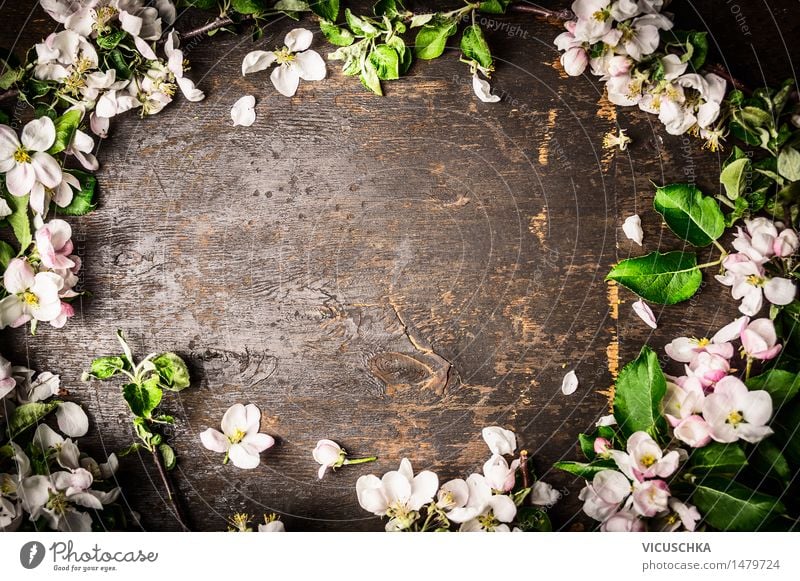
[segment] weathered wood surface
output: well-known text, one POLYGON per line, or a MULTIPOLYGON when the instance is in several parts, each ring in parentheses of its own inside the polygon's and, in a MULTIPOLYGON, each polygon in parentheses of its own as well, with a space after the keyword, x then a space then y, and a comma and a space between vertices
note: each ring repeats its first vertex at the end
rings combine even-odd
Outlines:
MULTIPOLYGON (((645 341, 659 348, 677 334, 704 335, 734 316, 736 306, 719 288, 686 305, 656 310, 663 324, 652 333, 631 313, 632 295, 602 281, 611 263, 643 252, 623 237, 619 225, 633 211, 643 214, 646 250, 680 245, 651 211, 651 183, 690 179, 713 191, 723 154, 701 153, 698 140, 668 137, 655 119, 637 111, 615 111, 591 78, 568 79, 558 67, 552 41, 559 29, 540 19, 510 15, 495 20, 518 28, 500 28, 488 34, 499 60, 494 86, 505 100, 488 106, 473 98, 467 69, 452 55, 430 63, 416 62, 411 77, 386 85, 386 98, 373 97, 331 65, 325 82, 302 83, 295 99, 280 97, 263 73, 242 78, 239 64, 248 50, 276 46, 295 24, 284 19, 269 26, 264 41, 222 35, 196 41, 188 49, 193 74, 208 97, 198 105, 179 100, 156 118, 119 118, 100 150, 102 203, 96 214, 73 221, 79 254, 84 258, 83 288, 91 292, 65 330, 42 329, 34 338, 20 331, 2 332, 3 353, 36 368, 60 373, 71 395, 89 409, 93 427, 83 446, 99 455, 126 447, 132 437, 118 385, 79 383, 80 374, 92 357, 115 351, 114 329, 125 328, 137 352, 174 349, 189 359, 196 384, 164 405, 181 420, 172 438, 181 460, 175 476, 196 528, 220 531, 233 511, 280 512, 290 530, 376 530, 382 525, 358 507, 353 488, 358 475, 395 469, 402 456, 449 479, 478 469, 488 454, 478 432, 488 423, 516 429, 542 476, 566 493, 551 515, 557 528, 578 531, 592 525, 580 515, 579 480, 548 468, 555 460, 577 457, 576 436, 607 411, 602 391, 645 341), (239 471, 201 448, 197 433, 217 423, 233 402, 253 402, 263 411, 263 429, 280 439, 255 471, 239 471), (356 455, 378 454, 377 464, 347 468, 319 482, 310 453, 317 438, 334 438, 356 455), (251 128, 232 128, 229 107, 243 94, 256 95, 258 119, 251 128), (623 154, 600 149, 603 135, 618 123, 629 130, 635 145, 623 154), (577 393, 567 398, 559 392, 563 373, 574 366, 582 383, 577 393)), ((752 85, 792 76, 800 31, 796 1, 730 4, 706 0, 675 6, 680 26, 713 26, 714 56, 752 85)), ((119 474, 127 503, 141 514, 144 530, 176 530, 147 457, 127 457, 119 474)), ((21 52, 55 27, 32 2, 0 2, 0 44, 21 52)), ((203 17, 188 13, 178 29, 201 25, 203 17)), ((319 37, 313 48, 329 51, 319 37)))

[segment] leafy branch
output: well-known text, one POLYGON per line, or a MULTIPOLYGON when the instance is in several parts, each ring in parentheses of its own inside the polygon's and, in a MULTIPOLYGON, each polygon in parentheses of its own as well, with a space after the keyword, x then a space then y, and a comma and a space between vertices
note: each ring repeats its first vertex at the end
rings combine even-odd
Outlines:
POLYGON ((188 522, 180 505, 174 485, 168 473, 176 467, 177 458, 173 448, 166 442, 161 427, 175 424, 175 417, 157 412, 165 391, 179 392, 190 386, 189 370, 182 358, 171 352, 149 354, 137 363, 122 332, 118 329, 117 337, 123 351, 121 355, 104 356, 93 360, 89 371, 84 373, 83 381, 94 379, 104 381, 116 376, 124 376, 127 382, 122 386, 122 394, 133 416, 132 425, 139 442, 135 442, 119 455, 125 456, 140 449, 148 450, 166 491, 168 500, 179 523, 184 530, 189 530, 188 522))

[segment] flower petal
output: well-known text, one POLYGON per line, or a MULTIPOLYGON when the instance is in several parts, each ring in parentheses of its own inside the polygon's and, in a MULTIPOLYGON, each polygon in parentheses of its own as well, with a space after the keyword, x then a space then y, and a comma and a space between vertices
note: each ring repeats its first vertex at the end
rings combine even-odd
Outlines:
POLYGON ((219 453, 223 453, 226 452, 230 444, 228 439, 220 432, 212 428, 208 428, 200 434, 200 439, 203 446, 209 450, 219 453))
POLYGON ((6 175, 6 185, 9 192, 13 195, 18 197, 28 195, 36 182, 36 175, 31 163, 21 163, 12 168, 6 175))
POLYGON ((32 156, 31 165, 35 173, 36 179, 49 188, 55 188, 62 182, 62 170, 60 164, 49 154, 42 152, 37 152, 32 156))
POLYGON ((83 437, 88 431, 89 425, 87 416, 83 409, 77 404, 73 402, 63 402, 58 405, 56 412, 56 417, 58 426, 61 431, 68 436, 73 437, 83 437))
POLYGON ((632 307, 637 316, 649 326, 653 329, 657 329, 657 322, 654 313, 645 302, 641 299, 633 303, 632 307))
POLYGON ((250 454, 246 447, 240 444, 233 444, 228 451, 229 457, 232 463, 237 467, 243 469, 255 469, 260 463, 260 457, 256 454, 250 454))
POLYGON ((300 27, 289 32, 285 37, 285 46, 292 52, 297 52, 304 51, 310 47, 313 39, 313 33, 306 29, 300 27))
POLYGON ((271 51, 263 51, 257 50, 247 54, 243 60, 241 69, 242 71, 242 76, 263 70, 274 64, 276 57, 275 53, 271 51))
POLYGON ((631 240, 640 246, 642 246, 643 238, 643 231, 641 225, 641 220, 637 213, 626 218, 622 226, 622 229, 627 238, 631 240))
POLYGON ((300 78, 298 70, 292 66, 286 64, 276 67, 271 73, 270 78, 273 84, 278 91, 285 96, 290 97, 296 93, 299 83, 300 78))
POLYGON ((260 433, 255 434, 249 435, 244 438, 243 442, 255 448, 260 453, 275 445, 275 440, 271 435, 260 433))
POLYGON ((577 389, 579 385, 579 381, 574 370, 571 370, 566 374, 562 380, 561 392, 565 395, 570 395, 574 393, 577 389))
POLYGON ((241 97, 234 105, 231 110, 231 116, 234 126, 250 126, 254 123, 256 116, 254 109, 255 103, 255 98, 248 94, 247 96, 241 97))
POLYGON ((500 101, 500 96, 491 94, 491 87, 488 81, 481 79, 476 72, 473 76, 472 82, 474 94, 483 102, 488 103, 495 103, 500 101))
POLYGON ((796 286, 791 280, 777 277, 769 280, 764 286, 764 294, 769 302, 776 305, 787 305, 793 301, 796 293, 796 286))
POLYGON ((300 78, 307 81, 318 81, 326 78, 326 64, 322 57, 315 51, 308 50, 296 55, 294 63, 300 78))
POLYGON ((239 430, 246 431, 247 425, 247 411, 244 405, 240 403, 238 403, 231 406, 225 413, 221 421, 221 425, 222 431, 226 436, 230 436, 234 434, 239 430))
POLYGON ((50 148, 55 141, 56 135, 56 131, 53 121, 47 115, 33 120, 26 124, 22 131, 21 140, 25 148, 30 151, 43 152, 50 148))

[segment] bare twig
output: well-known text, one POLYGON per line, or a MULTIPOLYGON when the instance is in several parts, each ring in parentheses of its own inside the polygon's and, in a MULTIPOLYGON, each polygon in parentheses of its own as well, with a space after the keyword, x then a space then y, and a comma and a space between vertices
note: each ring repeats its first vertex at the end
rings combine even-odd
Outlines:
POLYGON ((228 26, 240 24, 247 24, 254 21, 254 17, 251 15, 246 15, 235 21, 229 17, 219 17, 203 26, 181 34, 181 39, 186 40, 201 36, 228 26))
POLYGON ((191 530, 184 512, 180 504, 179 498, 171 478, 168 473, 163 463, 161 456, 157 447, 153 447, 152 452, 153 461, 156 467, 167 494, 167 498, 174 514, 183 531, 187 532, 191 530))
POLYGON ((509 13, 524 14, 528 14, 564 22, 571 20, 575 17, 573 12, 569 9, 557 10, 558 11, 551 10, 534 5, 512 3, 507 9, 509 13))

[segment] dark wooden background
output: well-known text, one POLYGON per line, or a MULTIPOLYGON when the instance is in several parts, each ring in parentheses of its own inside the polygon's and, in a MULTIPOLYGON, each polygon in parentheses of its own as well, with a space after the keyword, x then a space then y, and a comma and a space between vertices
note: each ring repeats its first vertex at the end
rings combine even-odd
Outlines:
MULTIPOLYGON (((264 73, 241 77, 240 62, 249 50, 273 48, 296 23, 284 19, 271 24, 263 41, 221 34, 190 44, 191 74, 208 96, 201 104, 178 100, 158 116, 142 119, 133 114, 118 119, 99 152, 102 203, 95 214, 72 221, 79 253, 84 260, 82 287, 89 292, 65 330, 43 326, 35 338, 20 330, 1 333, 3 354, 39 369, 60 373, 72 397, 88 408, 93 426, 81 446, 98 455, 122 449, 133 440, 118 384, 81 384, 78 378, 93 357, 117 351, 114 330, 125 329, 137 353, 174 349, 190 361, 195 385, 164 403, 180 420, 172 440, 181 460, 175 475, 196 529, 221 531, 232 512, 281 512, 289 530, 377 530, 382 524, 357 505, 354 484, 359 475, 393 470, 404 456, 412 459, 415 469, 435 469, 443 480, 478 470, 488 455, 479 433, 484 425, 499 424, 517 431, 520 443, 534 455, 538 473, 566 494, 550 514, 557 528, 569 531, 592 527, 580 514, 579 480, 548 468, 555 461, 577 457, 576 436, 607 411, 603 395, 617 369, 647 342, 659 348, 676 335, 710 333, 737 313, 735 305, 720 286, 688 304, 656 310, 662 325, 653 333, 631 313, 632 294, 603 282, 609 265, 622 258, 680 245, 651 210, 653 182, 694 181, 712 192, 723 156, 702 151, 696 139, 668 136, 655 118, 632 109, 615 111, 593 77, 566 78, 551 41, 561 31, 551 23, 529 16, 501 16, 488 36, 499 61, 493 85, 504 101, 485 105, 473 97, 468 71, 453 52, 434 62, 416 62, 409 78, 386 84, 386 98, 372 97, 331 63, 326 81, 302 84, 294 99, 279 96, 264 73), (280 439, 255 471, 240 471, 200 447, 198 432, 218 425, 224 411, 235 402, 251 402, 262 408, 262 429, 280 439), (377 464, 347 468, 318 482, 310 451, 319 438, 334 438, 356 455, 378 454, 377 464), (232 128, 229 107, 245 93, 257 97, 257 122, 250 128, 232 128), (644 251, 623 237, 620 222, 634 211, 642 215, 646 234, 644 251), (635 144, 625 153, 602 150, 602 136, 618 124, 627 129, 635 144), (561 376, 574 367, 582 384, 572 397, 560 394, 561 376)), ((713 57, 753 86, 794 76, 800 29, 797 0, 756 2, 673 2, 679 27, 712 28, 713 57)), ((126 457, 119 474, 126 503, 141 513, 144 530, 176 529, 146 457, 126 457)), ((20 53, 55 28, 34 2, 0 1, 0 45, 20 53)), ((177 25, 182 31, 201 25, 208 16, 189 12, 177 25)), ((324 54, 332 50, 318 35, 312 47, 324 54)), ((568 2, 544 3, 558 9, 568 2)))

